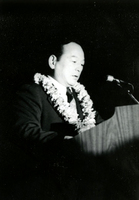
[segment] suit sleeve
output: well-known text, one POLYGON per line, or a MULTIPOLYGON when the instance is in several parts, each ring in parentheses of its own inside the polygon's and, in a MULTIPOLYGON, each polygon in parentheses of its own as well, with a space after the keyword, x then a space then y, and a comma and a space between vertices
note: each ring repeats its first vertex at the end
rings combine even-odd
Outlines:
POLYGON ((20 134, 20 137, 22 137, 26 139, 27 140, 31 140, 38 141, 42 143, 45 143, 54 138, 57 136, 57 133, 52 131, 45 132, 47 131, 42 130, 41 126, 41 122, 42 106, 42 96, 40 93, 42 92, 40 87, 39 86, 31 87, 31 85, 26 85, 22 87, 21 90, 17 92, 16 100, 14 104, 15 120, 15 129, 18 134, 20 134))
POLYGON ((96 121, 96 125, 97 125, 103 122, 104 121, 105 121, 101 116, 98 111, 96 111, 96 115, 95 119, 96 121))
POLYGON ((56 149, 62 140, 63 140, 64 136, 59 134, 55 131, 46 131, 42 130, 41 123, 41 117, 43 106, 42 102, 43 100, 44 93, 41 87, 35 84, 33 86, 31 85, 27 85, 23 86, 19 92, 17 92, 16 101, 15 99, 14 108, 14 134, 15 142, 17 139, 17 143, 23 145, 25 149, 29 150, 32 153, 36 156, 41 156, 38 154, 42 154, 43 155, 44 151, 47 152, 48 150, 52 152, 56 151, 56 149))

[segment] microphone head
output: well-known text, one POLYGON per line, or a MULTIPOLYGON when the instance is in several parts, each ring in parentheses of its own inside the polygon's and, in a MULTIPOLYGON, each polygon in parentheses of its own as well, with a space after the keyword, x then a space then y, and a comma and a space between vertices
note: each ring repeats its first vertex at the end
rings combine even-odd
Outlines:
POLYGON ((107 77, 106 81, 113 82, 115 80, 113 76, 109 75, 107 75, 107 77))
POLYGON ((120 84, 120 80, 119 79, 115 79, 112 75, 107 75, 107 77, 106 81, 113 82, 113 81, 118 83, 119 84, 120 84))

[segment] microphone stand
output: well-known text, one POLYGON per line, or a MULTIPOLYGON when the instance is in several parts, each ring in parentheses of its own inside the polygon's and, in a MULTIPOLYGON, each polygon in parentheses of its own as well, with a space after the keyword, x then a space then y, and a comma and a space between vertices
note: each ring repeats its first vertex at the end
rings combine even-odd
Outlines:
POLYGON ((132 94, 130 90, 126 91, 128 92, 128 94, 135 103, 139 104, 139 102, 132 94))
MULTIPOLYGON (((131 92, 130 88, 129 90, 128 88, 127 92, 131 99, 137 104, 139 104, 139 101, 135 98, 131 92)), ((130 83, 127 84, 130 85, 132 87, 132 91, 134 91, 134 86, 130 83)), ((121 84, 120 83, 116 84, 121 87, 122 88, 123 88, 121 84)))

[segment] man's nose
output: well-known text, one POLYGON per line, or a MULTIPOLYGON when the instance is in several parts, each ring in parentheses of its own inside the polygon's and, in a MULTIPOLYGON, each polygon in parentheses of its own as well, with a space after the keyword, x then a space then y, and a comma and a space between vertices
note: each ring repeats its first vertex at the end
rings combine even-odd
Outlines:
POLYGON ((76 71, 81 72, 83 68, 83 66, 79 64, 76 66, 76 71))

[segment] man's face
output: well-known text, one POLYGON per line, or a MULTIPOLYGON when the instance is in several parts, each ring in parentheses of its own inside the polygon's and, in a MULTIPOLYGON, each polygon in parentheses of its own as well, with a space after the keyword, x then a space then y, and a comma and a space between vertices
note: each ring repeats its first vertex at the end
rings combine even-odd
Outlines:
POLYGON ((75 84, 78 80, 80 76, 83 69, 84 62, 84 53, 80 45, 77 44, 73 42, 72 42, 63 46, 63 52, 62 56, 61 56, 59 61, 57 61, 55 66, 54 73, 54 77, 58 82, 67 87, 68 86, 74 86, 75 84))

